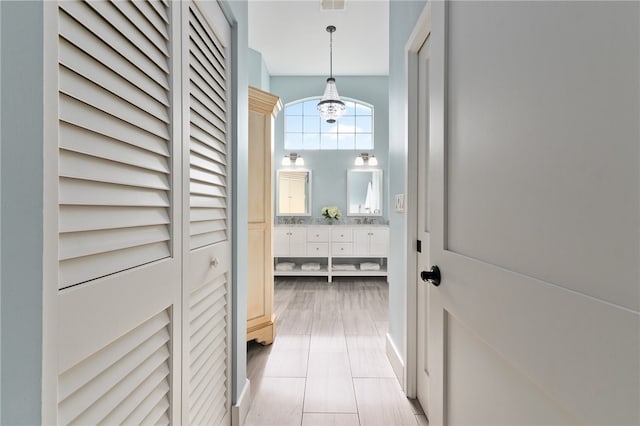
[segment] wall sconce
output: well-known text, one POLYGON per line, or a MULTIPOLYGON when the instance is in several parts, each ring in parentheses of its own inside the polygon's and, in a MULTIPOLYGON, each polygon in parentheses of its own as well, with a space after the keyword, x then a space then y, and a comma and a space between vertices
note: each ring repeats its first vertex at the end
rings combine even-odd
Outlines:
POLYGON ((282 165, 285 166, 289 166, 293 165, 298 166, 304 166, 304 159, 296 153, 290 153, 289 155, 285 155, 282 160, 282 165))
POLYGON ((361 166, 365 165, 365 163, 369 166, 377 166, 378 164, 376 157, 372 154, 370 157, 368 153, 360 153, 356 158, 354 164, 357 166, 361 166))

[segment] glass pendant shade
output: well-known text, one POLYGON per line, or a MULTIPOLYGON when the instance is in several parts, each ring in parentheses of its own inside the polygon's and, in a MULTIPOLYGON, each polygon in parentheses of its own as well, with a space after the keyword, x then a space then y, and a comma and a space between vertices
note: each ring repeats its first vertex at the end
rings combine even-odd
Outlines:
POLYGON ((333 123, 344 114, 345 108, 345 104, 340 99, 337 90, 334 78, 328 78, 324 94, 320 102, 318 103, 317 108, 323 120, 329 123, 333 123))

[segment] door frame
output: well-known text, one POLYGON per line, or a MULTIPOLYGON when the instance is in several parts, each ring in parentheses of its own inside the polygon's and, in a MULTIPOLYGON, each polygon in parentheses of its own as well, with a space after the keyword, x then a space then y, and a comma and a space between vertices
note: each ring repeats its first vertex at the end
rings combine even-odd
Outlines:
POLYGON ((431 32, 431 2, 428 2, 422 11, 405 46, 406 87, 405 98, 407 102, 407 156, 405 160, 405 187, 409 196, 406 205, 406 214, 405 229, 407 254, 405 265, 406 269, 405 274, 407 285, 405 295, 405 366, 404 389, 408 398, 417 398, 417 369, 418 333, 417 315, 418 295, 417 289, 418 275, 417 271, 418 261, 416 242, 418 233, 418 160, 417 156, 418 130, 418 53, 431 32))

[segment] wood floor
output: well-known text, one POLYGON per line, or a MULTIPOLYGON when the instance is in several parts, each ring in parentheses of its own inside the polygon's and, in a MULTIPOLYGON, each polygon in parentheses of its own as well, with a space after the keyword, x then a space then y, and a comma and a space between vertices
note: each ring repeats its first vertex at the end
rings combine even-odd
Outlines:
POLYGON ((268 347, 249 341, 247 357, 247 373, 251 383, 253 402, 245 423, 248 426, 331 426, 384 426, 427 425, 427 421, 417 401, 408 400, 402 392, 385 353, 385 337, 388 326, 388 284, 382 279, 337 279, 332 283, 305 278, 282 278, 275 281, 275 300, 277 335, 275 342, 268 347))

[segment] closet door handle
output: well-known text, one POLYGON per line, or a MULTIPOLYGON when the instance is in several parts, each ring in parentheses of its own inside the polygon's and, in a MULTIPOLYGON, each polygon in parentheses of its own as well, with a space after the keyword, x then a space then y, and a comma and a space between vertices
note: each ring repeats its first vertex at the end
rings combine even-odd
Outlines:
POLYGON ((425 282, 428 282, 432 284, 437 287, 441 284, 441 276, 439 268, 437 265, 433 265, 429 271, 422 271, 420 275, 421 279, 425 282))

